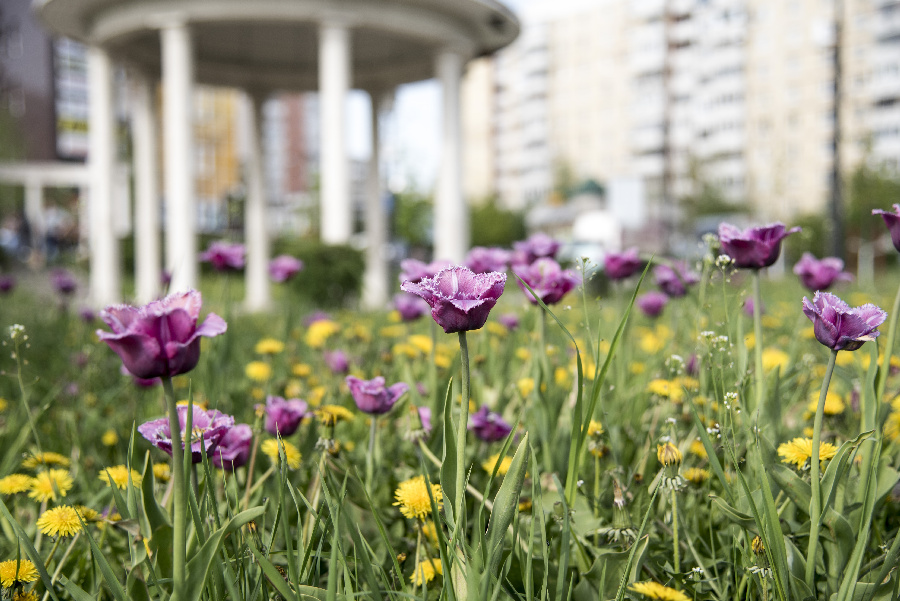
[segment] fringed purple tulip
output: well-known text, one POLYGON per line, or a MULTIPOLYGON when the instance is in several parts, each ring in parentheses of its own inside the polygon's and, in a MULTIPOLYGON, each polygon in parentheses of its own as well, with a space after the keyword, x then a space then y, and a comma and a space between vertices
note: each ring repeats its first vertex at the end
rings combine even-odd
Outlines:
POLYGON ((524 241, 515 242, 513 245, 515 251, 512 260, 514 264, 530 264, 541 257, 554 258, 559 250, 562 243, 545 234, 540 232, 534 234, 524 241))
POLYGON ((579 283, 579 279, 571 270, 563 270, 557 262, 550 258, 541 258, 526 266, 517 266, 512 270, 521 280, 517 279, 517 283, 532 304, 538 304, 535 296, 548 305, 557 303, 579 283), (534 289, 534 295, 523 285, 522 280, 534 289))
POLYGON ((245 261, 244 257, 245 253, 245 247, 241 244, 222 242, 224 241, 216 241, 211 243, 207 250, 200 254, 199 259, 202 262, 209 262, 218 271, 239 270, 243 268, 245 261))
POLYGON ((793 270, 806 288, 813 292, 826 290, 839 281, 853 281, 853 276, 849 273, 843 271, 844 263, 841 259, 834 257, 827 257, 820 260, 807 251, 795 265, 793 270))
POLYGON ((402 284, 401 289, 424 299, 432 309, 432 318, 448 333, 475 330, 483 327, 491 310, 503 292, 507 277, 505 273, 493 272, 482 274, 475 274, 465 266, 454 266, 440 271, 432 278, 424 278, 418 283, 407 281, 402 284))
POLYGON ((636 299, 635 303, 642 312, 649 317, 655 318, 661 314, 668 302, 669 298, 665 293, 657 291, 651 291, 641 295, 636 299))
POLYGON ((216 467, 228 471, 232 471, 245 465, 249 458, 253 436, 252 428, 246 424, 236 424, 228 429, 213 452, 211 462, 216 467))
POLYGON ((505 272, 508 266, 511 256, 510 251, 497 247, 473 247, 469 252, 466 258, 465 265, 475 273, 500 272, 505 272))
POLYGON ((128 371, 140 378, 170 377, 185 373, 193 369, 198 364, 201 336, 213 337, 226 332, 227 324, 218 316, 211 312, 201 326, 197 326, 201 303, 201 294, 195 290, 171 295, 138 308, 126 305, 111 306, 101 311, 100 316, 113 332, 97 331, 97 336, 119 355, 128 371))
POLYGON ((816 292, 811 303, 805 296, 803 300, 803 311, 814 324, 815 337, 821 344, 835 351, 843 350, 848 351, 857 350, 865 342, 874 340, 880 333, 877 329, 887 318, 887 313, 873 304, 866 304, 853 309, 845 302, 833 294, 825 292, 816 292))
POLYGON ((893 204, 894 212, 885 211, 880 209, 876 209, 872 211, 873 215, 877 214, 881 215, 889 231, 893 244, 898 251, 900 251, 900 204, 893 204))
POLYGON ((270 277, 274 281, 280 283, 287 281, 302 270, 304 266, 303 262, 289 255, 279 255, 270 261, 268 268, 270 277))
POLYGON ((468 426, 468 430, 472 431, 476 437, 485 442, 493 442, 505 439, 509 435, 512 430, 512 426, 505 421, 499 413, 491 412, 486 405, 482 405, 478 412, 471 414, 468 426))
POLYGON ((349 369, 349 360, 346 354, 340 350, 336 350, 334 351, 324 351, 324 357, 325 363, 334 374, 341 374, 346 373, 349 369))
POLYGON ((721 223, 718 233, 722 251, 734 260, 735 266, 741 268, 760 269, 772 265, 778 258, 781 248, 781 241, 789 235, 801 231, 801 227, 795 227, 788 230, 782 223, 776 223, 760 227, 749 228, 743 231, 731 224, 721 223))
POLYGON ((399 382, 387 387, 385 385, 385 379, 379 376, 369 380, 364 380, 348 375, 345 380, 358 409, 363 412, 372 415, 381 415, 390 411, 399 398, 409 390, 407 383, 399 382))
MULTIPOLYGON (((214 451, 227 431, 234 425, 234 418, 216 410, 205 411, 193 404, 191 437, 191 447, 192 463, 201 463, 203 453, 209 454, 214 451)), ((137 428, 141 434, 156 447, 171 455, 173 442, 168 418, 161 418, 143 424, 137 428)), ((181 430, 178 434, 183 449, 184 431, 187 419, 187 406, 179 405, 177 411, 181 430)))
POLYGON ((620 253, 608 253, 604 259, 604 270, 607 277, 612 280, 620 280, 628 278, 640 271, 643 263, 639 257, 637 248, 632 248, 620 253))
POLYGON ((401 271, 399 278, 401 283, 408 281, 416 284, 425 278, 433 278, 439 271, 453 265, 449 261, 441 260, 425 263, 416 259, 405 259, 400 262, 401 271))
POLYGON ((53 270, 51 274, 51 282, 54 289, 58 294, 64 297, 72 296, 77 289, 78 283, 72 273, 65 269, 59 268, 53 270))
POLYGON ((699 276, 688 268, 683 262, 676 262, 671 266, 662 264, 655 266, 653 271, 656 283, 659 288, 670 297, 681 297, 686 295, 688 286, 699 282, 699 276))
POLYGON ((412 294, 403 292, 396 294, 393 298, 393 306, 398 312, 403 322, 413 321, 423 316, 428 310, 428 305, 420 298, 412 294))
POLYGON ((269 395, 266 400, 264 408, 266 414, 265 431, 272 435, 291 436, 297 429, 302 419, 309 415, 307 403, 300 399, 294 399, 286 400, 282 397, 269 395))

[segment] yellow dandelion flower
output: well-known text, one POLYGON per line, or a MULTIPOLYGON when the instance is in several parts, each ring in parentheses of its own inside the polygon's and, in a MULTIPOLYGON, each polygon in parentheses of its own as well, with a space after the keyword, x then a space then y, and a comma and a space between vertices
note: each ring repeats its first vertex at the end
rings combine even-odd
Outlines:
POLYGON ((530 512, 533 506, 533 502, 532 499, 525 499, 520 501, 518 505, 518 511, 523 512, 530 512))
POLYGON ((690 597, 680 591, 673 589, 652 581, 632 583, 629 589, 650 599, 665 601, 690 601, 690 597))
POLYGON ((81 516, 82 520, 86 522, 90 521, 94 521, 98 519, 100 515, 97 511, 89 507, 82 505, 78 505, 73 508, 81 516))
MULTIPOLYGON (((407 518, 423 518, 431 513, 432 506, 424 476, 420 475, 400 483, 395 492, 396 501, 394 505, 400 507, 401 514, 407 518)), ((442 505, 442 492, 440 484, 431 484, 431 494, 439 510, 442 505)))
POLYGON ((493 321, 486 323, 486 328, 489 333, 495 336, 502 337, 506 336, 508 332, 507 328, 501 324, 493 321))
MULTIPOLYGON (((611 342, 604 339, 599 342, 598 347, 601 354, 608 354, 611 349, 611 342)), ((579 348, 585 348, 585 345, 579 345, 579 348)))
POLYGON ((520 347, 516 349, 515 353, 515 357, 523 361, 527 361, 531 358, 531 354, 530 350, 524 347, 520 347))
POLYGON ((70 459, 61 454, 54 452, 45 452, 41 453, 34 453, 25 458, 22 463, 22 467, 28 469, 32 469, 40 467, 57 465, 66 468, 70 466, 70 459))
POLYGON ((34 590, 28 591, 17 591, 13 592, 12 601, 38 601, 39 597, 34 590))
POLYGON ((334 425, 340 421, 344 421, 351 422, 354 418, 353 413, 344 407, 338 405, 328 404, 318 408, 316 412, 320 420, 323 425, 334 425))
POLYGON ((756 555, 762 555, 765 551, 765 546, 763 541, 760 536, 756 535, 751 542, 751 548, 756 555))
POLYGON ((555 369, 554 374, 554 380, 557 385, 561 387, 568 387, 572 381, 571 374, 570 370, 560 366, 555 369))
MULTIPOLYGON (((583 376, 586 381, 591 381, 595 378, 596 374, 596 365, 591 361, 587 361, 583 367, 583 376)), ((573 373, 577 373, 577 366, 572 368, 573 373)))
POLYGON ((408 343, 410 344, 424 354, 429 354, 432 349, 432 339, 428 336, 418 334, 409 336, 408 343))
POLYGON ((0 586, 7 588, 11 588, 18 583, 28 583, 37 580, 38 574, 34 564, 30 560, 24 559, 17 560, 14 559, 0 562, 0 586))
POLYGON ((165 483, 169 481, 171 477, 171 472, 170 467, 168 463, 155 463, 152 467, 154 477, 156 481, 160 482, 165 483))
POLYGON ((114 446, 118 443, 119 437, 117 433, 111 429, 107 429, 101 437, 101 443, 105 446, 114 446))
POLYGON ((512 462, 512 458, 507 456, 502 458, 502 461, 498 453, 490 457, 481 464, 484 470, 488 473, 492 473, 499 460, 499 467, 497 467, 497 475, 503 476, 507 474, 512 462))
POLYGON ((521 396, 526 398, 531 395, 535 388, 535 382, 533 378, 527 377, 518 380, 516 384, 518 391, 521 396))
POLYGON ((438 543, 438 539, 437 532, 435 524, 432 520, 428 520, 421 526, 422 534, 430 541, 435 545, 439 544, 438 543))
POLYGON ((325 319, 313 322, 308 328, 304 340, 307 345, 312 348, 321 348, 329 338, 340 331, 340 326, 335 321, 325 319))
POLYGON ((291 368, 291 372, 293 376, 304 378, 309 376, 312 374, 312 370, 311 366, 305 363, 295 363, 291 368))
POLYGON ((82 524, 80 520, 76 509, 70 506, 62 505, 45 511, 36 522, 37 526, 42 533, 49 536, 60 536, 67 537, 72 536, 82 530, 82 524))
POLYGON ((3 398, 0 398, 0 412, 2 412, 6 410, 8 406, 9 405, 7 400, 3 398))
MULTIPOLYGON (((824 414, 832 416, 842 414, 846 407, 844 402, 840 395, 830 389, 827 393, 824 408, 824 414)), ((806 409, 814 414, 817 409, 820 391, 816 391, 809 396, 809 402, 806 409)))
POLYGON ((839 366, 844 367, 848 367, 854 364, 855 359, 854 357, 855 353, 846 352, 844 353, 838 353, 835 363, 839 366))
POLYGON ((257 382, 265 382, 272 376, 272 368, 267 363, 260 361, 252 361, 245 366, 245 375, 250 379, 257 382))
POLYGON ((888 417, 885 422, 883 431, 885 436, 892 441, 900 440, 900 412, 894 410, 888 417))
POLYGON ((67 493, 73 486, 73 480, 68 471, 61 469, 54 469, 47 471, 39 472, 32 481, 31 491, 29 493, 29 497, 40 502, 51 500, 56 500, 57 496, 65 497, 67 493))
POLYGON ((440 559, 432 559, 430 560, 426 560, 419 563, 414 574, 410 576, 410 581, 416 586, 420 586, 433 580, 436 574, 443 575, 441 562, 440 559))
POLYGON ((198 396, 191 401, 187 399, 183 399, 178 401, 175 405, 186 407, 191 403, 196 407, 200 408, 204 410, 208 410, 209 406, 208 399, 203 398, 198 396))
POLYGON ((670 399, 674 402, 678 403, 682 401, 685 392, 678 382, 661 379, 654 379, 649 382, 647 386, 646 391, 661 397, 670 399))
POLYGON ((385 326, 379 329, 379 336, 383 338, 398 338, 402 336, 406 333, 406 327, 398 324, 398 325, 385 326))
POLYGON ((632 362, 629 366, 629 370, 631 374, 636 375, 641 375, 646 371, 646 367, 644 363, 640 362, 632 362))
POLYGON ((257 354, 266 355, 274 355, 283 352, 285 347, 284 343, 274 338, 264 338, 257 342, 254 349, 257 354))
POLYGON ((679 465, 683 459, 682 454, 678 448, 670 442, 667 442, 662 445, 658 445, 657 455, 658 461, 665 466, 674 465, 679 465))
POLYGON ((689 452, 696 456, 704 459, 708 457, 708 455, 705 447, 700 440, 693 440, 689 448, 689 452))
POLYGON ((286 385, 284 390, 284 394, 285 398, 297 398, 301 396, 303 388, 301 382, 298 380, 293 379, 288 381, 286 385))
POLYGON ((388 317, 388 321, 392 323, 398 323, 402 321, 402 317, 399 311, 395 309, 389 312, 388 317))
POLYGON ((325 396, 327 392, 326 387, 322 386, 314 386, 310 391, 306 400, 312 406, 316 406, 320 405, 325 396))
MULTIPOLYGON (((302 457, 298 448, 290 442, 281 439, 281 446, 283 450, 287 464, 290 469, 296 469, 300 467, 302 457)), ((261 451, 277 463, 280 457, 279 450, 279 439, 266 439, 260 446, 261 451)))
MULTIPOLYGON (((108 486, 110 485, 110 479, 115 484, 117 488, 124 490, 128 484, 129 472, 128 468, 124 465, 119 465, 106 468, 100 471, 98 478, 108 486)), ((130 473, 133 486, 140 487, 141 479, 141 475, 136 470, 132 469, 130 473)))
POLYGON ((710 470, 694 467, 687 469, 684 473, 684 477, 689 481, 697 485, 701 484, 710 478, 710 470))
POLYGON ((23 474, 12 474, 1 479, 0 480, 0 494, 5 495, 10 495, 25 492, 31 489, 33 482, 33 477, 23 474))
POLYGON ((644 330, 639 339, 639 346, 644 353, 652 355, 661 351, 664 347, 664 340, 651 331, 647 330, 644 330))
POLYGON ((440 352, 435 355, 434 362, 436 366, 443 369, 447 369, 451 366, 452 362, 452 356, 446 353, 440 352))
POLYGON ((587 433, 589 437, 597 437, 603 434, 604 430, 601 422, 594 420, 590 420, 587 433))
POLYGON ((400 342, 392 346, 392 354, 395 356, 404 356, 411 359, 419 357, 419 351, 412 345, 406 342, 400 342))
MULTIPOLYGON (((778 454, 781 456, 784 463, 795 464, 798 469, 802 468, 810 459, 812 455, 812 442, 811 438, 802 438, 798 437, 789 442, 783 443, 778 447, 778 454)), ((819 459, 822 461, 833 458, 837 451, 837 447, 833 444, 825 442, 820 442, 819 459)))
POLYGON ((698 391, 700 386, 700 382, 695 378, 688 376, 682 376, 673 381, 678 385, 686 390, 694 392, 698 391))

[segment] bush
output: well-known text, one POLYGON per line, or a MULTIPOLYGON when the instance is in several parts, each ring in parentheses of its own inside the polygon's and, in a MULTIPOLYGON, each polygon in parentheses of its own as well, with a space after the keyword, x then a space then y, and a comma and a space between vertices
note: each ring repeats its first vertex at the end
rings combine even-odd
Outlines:
POLYGON ((287 254, 294 256, 303 261, 304 269, 288 283, 293 294, 306 299, 319 306, 346 306, 360 295, 365 264, 362 252, 346 245, 327 245, 317 241, 293 238, 276 241, 273 245, 272 255, 287 254))

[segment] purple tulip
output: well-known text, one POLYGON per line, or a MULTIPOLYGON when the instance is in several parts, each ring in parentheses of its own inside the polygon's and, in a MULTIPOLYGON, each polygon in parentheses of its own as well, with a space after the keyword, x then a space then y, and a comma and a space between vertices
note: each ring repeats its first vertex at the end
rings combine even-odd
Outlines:
POLYGON ((308 327, 312 324, 318 321, 322 321, 331 320, 331 316, 326 312, 320 310, 316 310, 303 318, 302 322, 305 327, 308 327))
POLYGON ((379 376, 369 380, 362 380, 353 376, 347 376, 345 380, 359 410, 370 415, 381 415, 389 412, 402 395, 408 391, 409 387, 406 383, 398 382, 386 388, 385 379, 379 376))
POLYGON ((418 283, 407 281, 402 284, 401 290, 421 296, 432 309, 432 317, 444 329, 445 333, 450 333, 480 329, 485 323, 489 313, 503 292, 507 277, 505 273, 493 272, 482 274, 475 274, 463 265, 442 269, 434 278, 424 278, 418 283))
POLYGON ((760 227, 749 228, 742 231, 735 226, 723 222, 719 227, 718 233, 722 251, 734 260, 736 267, 743 268, 760 269, 772 265, 778 258, 781 247, 781 240, 791 234, 801 231, 801 227, 795 227, 787 230, 783 223, 776 223, 760 227))
POLYGON ((346 373, 349 369, 349 360, 344 352, 340 350, 333 351, 324 351, 324 357, 326 364, 333 373, 338 374, 346 373))
MULTIPOLYGON (((192 463, 200 463, 204 452, 208 454, 215 450, 224 435, 234 424, 234 418, 216 410, 206 411, 193 404, 191 439, 192 463)), ((138 431, 156 447, 171 455, 173 441, 168 417, 147 422, 138 427, 138 431)), ((187 406, 181 405, 177 409, 181 431, 179 435, 183 449, 184 430, 187 419, 187 406)))
MULTIPOLYGON (((753 317, 755 305, 754 301, 752 297, 748 297, 744 300, 743 307, 744 312, 748 317, 753 317)), ((761 303, 760 308, 760 315, 765 314, 766 310, 764 303, 761 303)))
POLYGON ((65 269, 59 268, 52 271, 51 276, 51 281, 55 291, 62 296, 70 296, 77 290, 77 281, 71 272, 65 269))
POLYGON ((635 302, 640 310, 649 317, 657 317, 661 314, 668 302, 669 298, 665 293, 657 291, 650 291, 638 297, 635 302))
POLYGON ((699 282, 699 278, 697 274, 692 271, 682 262, 674 262, 672 266, 661 264, 654 267, 654 275, 657 286, 670 297, 681 297, 687 294, 687 286, 699 282))
POLYGON ((500 272, 505 272, 511 257, 510 251, 497 247, 473 247, 469 252, 466 258, 465 265, 475 273, 500 272))
POLYGON ((416 259, 405 259, 400 262, 401 271, 399 278, 401 283, 408 281, 415 283, 419 282, 424 278, 432 278, 440 271, 452 265, 449 261, 438 260, 427 264, 416 259))
POLYGON ((429 436, 433 428, 431 419, 432 415, 431 409, 428 407, 418 407, 417 410, 418 414, 423 430, 425 437, 429 436))
POLYGON ((608 278, 612 280, 620 280, 628 278, 640 271, 643 263, 639 257, 637 248, 632 248, 620 253, 608 253, 604 259, 604 270, 608 278))
POLYGON ((14 289, 16 284, 16 280, 14 276, 10 275, 2 275, 0 278, 0 294, 8 294, 14 289))
POLYGON ((811 303, 805 296, 803 300, 803 312, 813 321, 816 340, 832 350, 855 350, 861 347, 864 342, 874 340, 880 333, 876 328, 887 319, 887 313, 873 304, 866 304, 856 308, 850 308, 848 304, 833 294, 825 292, 816 292, 811 303))
POLYGON ((413 321, 421 317, 427 312, 428 308, 427 304, 420 298, 412 294, 400 292, 393 297, 393 305, 400 315, 401 318, 404 322, 413 321))
POLYGON ((539 232, 534 234, 524 241, 520 241, 513 244, 515 252, 512 258, 513 264, 530 264, 540 258, 555 258, 556 255, 561 245, 560 242, 543 233, 539 232))
POLYGON ((493 442, 502 440, 508 436, 512 430, 512 426, 505 421, 499 413, 491 412, 486 405, 482 405, 478 412, 471 415, 468 426, 468 430, 472 431, 480 440, 487 442, 493 442))
POLYGON ((236 424, 228 429, 213 452, 211 462, 215 467, 229 471, 245 465, 249 458, 253 435, 252 428, 246 424, 236 424))
POLYGON ((579 279, 571 270, 563 270, 555 260, 550 258, 541 258, 526 266, 517 266, 512 269, 518 277, 517 282, 530 302, 537 305, 537 300, 533 294, 526 289, 522 281, 531 286, 538 298, 548 305, 557 303, 579 283, 579 279))
POLYGON ((698 375, 699 369, 699 365, 700 361, 698 356, 696 353, 692 353, 685 364, 685 370, 687 375, 694 376, 698 375))
POLYGON ((516 314, 512 313, 505 314, 501 314, 497 319, 498 322, 505 327, 510 331, 515 331, 519 326, 520 322, 519 318, 516 314))
POLYGON ((93 323, 96 318, 96 315, 92 309, 86 307, 79 310, 79 317, 87 324, 93 323))
POLYGON ((279 283, 287 281, 304 268, 303 262, 289 255, 279 255, 270 261, 268 269, 272 280, 279 283))
POLYGON ((818 260, 811 253, 805 252, 792 271, 798 276, 805 287, 814 292, 819 290, 824 291, 831 287, 836 281, 853 281, 853 275, 843 271, 844 263, 841 259, 834 257, 828 257, 818 260))
POLYGON ((266 414, 265 429, 271 435, 291 436, 297 429, 302 419, 308 415, 308 404, 300 399, 285 400, 284 398, 270 395, 266 400, 265 410, 266 414))
POLYGON ((100 316, 113 332, 97 331, 98 338, 105 342, 119 355, 128 371, 140 378, 170 377, 185 373, 193 369, 199 361, 201 336, 213 337, 225 332, 227 328, 225 321, 211 312, 201 326, 197 326, 201 303, 201 293, 195 290, 171 295, 138 308, 126 305, 111 306, 101 311, 100 316))
POLYGON ((900 251, 900 204, 893 204, 894 212, 885 211, 880 209, 876 209, 872 211, 872 215, 880 214, 889 230, 893 244, 898 251, 900 251))
POLYGON ((207 250, 200 254, 199 259, 202 262, 209 262, 218 271, 239 270, 243 268, 245 262, 244 258, 245 250, 244 245, 240 244, 234 244, 221 241, 216 241, 211 243, 207 250))

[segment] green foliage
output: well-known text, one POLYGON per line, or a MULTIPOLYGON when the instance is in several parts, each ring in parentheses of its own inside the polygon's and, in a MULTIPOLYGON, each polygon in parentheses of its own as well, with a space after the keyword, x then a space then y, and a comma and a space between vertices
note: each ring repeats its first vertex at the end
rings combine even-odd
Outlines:
POLYGON ((346 245, 329 245, 309 239, 281 239, 274 244, 273 255, 289 254, 303 261, 304 269, 286 284, 290 289, 292 296, 308 300, 314 304, 324 307, 344 307, 357 299, 360 293, 365 263, 362 252, 346 245))
POLYGON ((511 211, 498 206, 496 199, 492 197, 483 203, 472 206, 470 210, 471 236, 471 246, 497 246, 509 248, 513 242, 524 239, 526 235, 524 216, 521 212, 511 211))
POLYGON ((393 233, 395 237, 406 242, 411 246, 426 248, 431 246, 433 241, 433 203, 431 198, 415 191, 407 191, 395 195, 393 218, 393 233))

